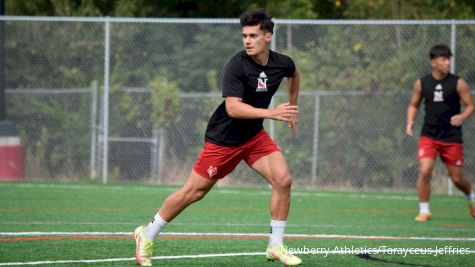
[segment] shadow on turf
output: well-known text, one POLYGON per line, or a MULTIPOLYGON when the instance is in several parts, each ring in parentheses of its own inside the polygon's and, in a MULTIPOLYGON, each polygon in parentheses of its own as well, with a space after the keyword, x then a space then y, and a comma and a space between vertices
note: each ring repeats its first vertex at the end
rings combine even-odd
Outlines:
POLYGON ((430 267, 437 267, 433 265, 424 265, 408 263, 401 261, 390 260, 377 258, 372 256, 369 254, 363 253, 365 254, 358 254, 356 255, 357 257, 365 260, 378 262, 385 263, 402 265, 407 266, 430 267))

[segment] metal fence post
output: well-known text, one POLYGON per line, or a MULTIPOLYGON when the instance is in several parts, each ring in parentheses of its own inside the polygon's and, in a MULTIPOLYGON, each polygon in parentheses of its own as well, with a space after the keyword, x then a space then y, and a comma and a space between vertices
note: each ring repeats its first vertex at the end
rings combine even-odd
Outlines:
POLYGON ((456 29, 456 20, 454 19, 452 19, 451 26, 451 37, 450 44, 453 55, 451 62, 451 70, 449 70, 453 73, 455 73, 456 69, 456 29))
MULTIPOLYGON (((451 70, 450 68, 451 73, 455 73, 456 69, 456 65, 455 67, 456 61, 456 20, 454 19, 452 19, 451 24, 451 37, 450 44, 453 56, 452 55, 451 66, 451 70)), ((448 192, 448 195, 453 195, 453 189, 454 185, 451 179, 449 178, 447 179, 448 183, 448 189, 447 187, 448 192)))
POLYGON ((311 177, 311 184, 313 187, 316 186, 317 172, 318 164, 317 166, 318 160, 318 150, 319 128, 320 106, 320 94, 317 92, 315 92, 315 97, 314 124, 313 134, 312 151, 312 156, 311 177))
POLYGON ((109 79, 110 73, 109 74, 110 67, 109 65, 110 61, 110 19, 108 16, 105 20, 104 28, 105 34, 104 47, 105 51, 104 60, 104 99, 103 118, 103 142, 102 176, 102 180, 105 185, 108 179, 108 132, 109 110, 109 79))
POLYGON ((162 127, 159 128, 158 137, 159 137, 158 141, 158 162, 157 171, 158 181, 161 185, 163 182, 162 176, 162 172, 164 165, 164 159, 165 149, 166 141, 165 143, 166 134, 164 129, 162 127))
POLYGON ((97 177, 96 162, 97 135, 97 103, 98 85, 97 81, 93 81, 92 86, 91 95, 92 93, 91 106, 91 121, 90 119, 91 126, 90 124, 91 130, 91 141, 90 162, 90 177, 91 179, 95 179, 97 177))
POLYGON ((158 136, 156 127, 154 126, 152 130, 151 145, 150 152, 151 154, 150 159, 151 157, 150 168, 150 180, 153 180, 157 178, 157 167, 158 155, 157 157, 158 151, 158 146, 157 148, 158 140, 158 136))

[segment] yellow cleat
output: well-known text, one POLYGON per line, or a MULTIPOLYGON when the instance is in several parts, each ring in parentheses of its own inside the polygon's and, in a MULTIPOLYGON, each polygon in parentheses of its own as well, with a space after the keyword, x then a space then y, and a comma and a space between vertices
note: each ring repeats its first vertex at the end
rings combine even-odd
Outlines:
POLYGON ((144 226, 140 226, 135 229, 134 234, 134 238, 136 241, 136 248, 135 257, 138 264, 142 266, 152 266, 151 259, 152 254, 153 250, 153 241, 148 239, 147 238, 144 233, 144 226))
POLYGON ((298 257, 292 254, 288 251, 287 247, 282 244, 279 245, 273 248, 267 248, 266 252, 266 256, 268 261, 273 261, 278 260, 282 262, 285 266, 296 266, 302 263, 302 260, 298 257))
POLYGON ((421 213, 414 219, 417 221, 421 221, 419 222, 425 221, 429 221, 427 220, 431 219, 431 214, 429 213, 421 213))

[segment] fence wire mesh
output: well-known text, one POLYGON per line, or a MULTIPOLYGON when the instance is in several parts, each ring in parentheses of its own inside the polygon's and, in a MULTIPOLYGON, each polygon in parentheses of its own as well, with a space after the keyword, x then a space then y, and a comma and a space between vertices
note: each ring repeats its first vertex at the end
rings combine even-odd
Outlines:
MULTIPOLYGON (((100 181, 111 183, 181 184, 185 181, 204 143, 203 136, 210 115, 221 101, 220 92, 224 66, 233 55, 242 49, 240 28, 237 20, 209 20, 77 19, 4 17, 7 97, 8 118, 15 123, 24 149, 25 180, 74 181, 100 181)), ((434 44, 445 43, 454 49, 453 71, 465 79, 473 89, 475 82, 475 62, 470 58, 475 46, 475 21, 309 21, 277 20, 271 49, 291 56, 302 71, 301 95, 299 100, 300 120, 297 137, 293 138, 284 123, 267 121, 264 127, 278 143, 291 167, 295 188, 319 188, 348 191, 414 191, 418 165, 416 155, 417 139, 405 136, 405 116, 412 86, 415 80, 431 71, 427 52, 434 44)), ((218 184, 222 186, 264 187, 267 183, 242 162, 235 171, 218 184)), ((475 122, 471 118, 464 126, 466 174, 473 178, 475 171, 475 122)), ((433 179, 433 190, 440 193, 448 190, 447 177, 442 164, 438 164, 433 179)), ((274 100, 275 105, 287 101, 284 85, 274 100)), ((421 108, 415 130, 419 134, 423 112, 421 108)))

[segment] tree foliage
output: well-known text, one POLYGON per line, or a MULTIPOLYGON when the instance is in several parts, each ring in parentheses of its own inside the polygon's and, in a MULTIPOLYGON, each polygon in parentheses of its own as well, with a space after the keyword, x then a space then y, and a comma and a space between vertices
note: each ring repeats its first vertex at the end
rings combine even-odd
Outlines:
POLYGON ((265 8, 273 15, 278 18, 307 19, 319 18, 324 19, 449 19, 464 19, 475 18, 475 2, 470 0, 344 0, 259 0, 255 1, 245 0, 218 0, 214 1, 194 0, 162 0, 158 1, 150 0, 24 0, 20 1, 12 0, 6 0, 6 15, 76 16, 149 17, 186 17, 209 18, 236 18, 244 11, 251 8, 265 8))
POLYGON ((473 1, 459 0, 418 0, 414 1, 406 0, 392 0, 388 1, 384 0, 353 0, 348 2, 348 8, 343 12, 346 18, 369 19, 453 19, 468 19, 474 17, 473 1))

